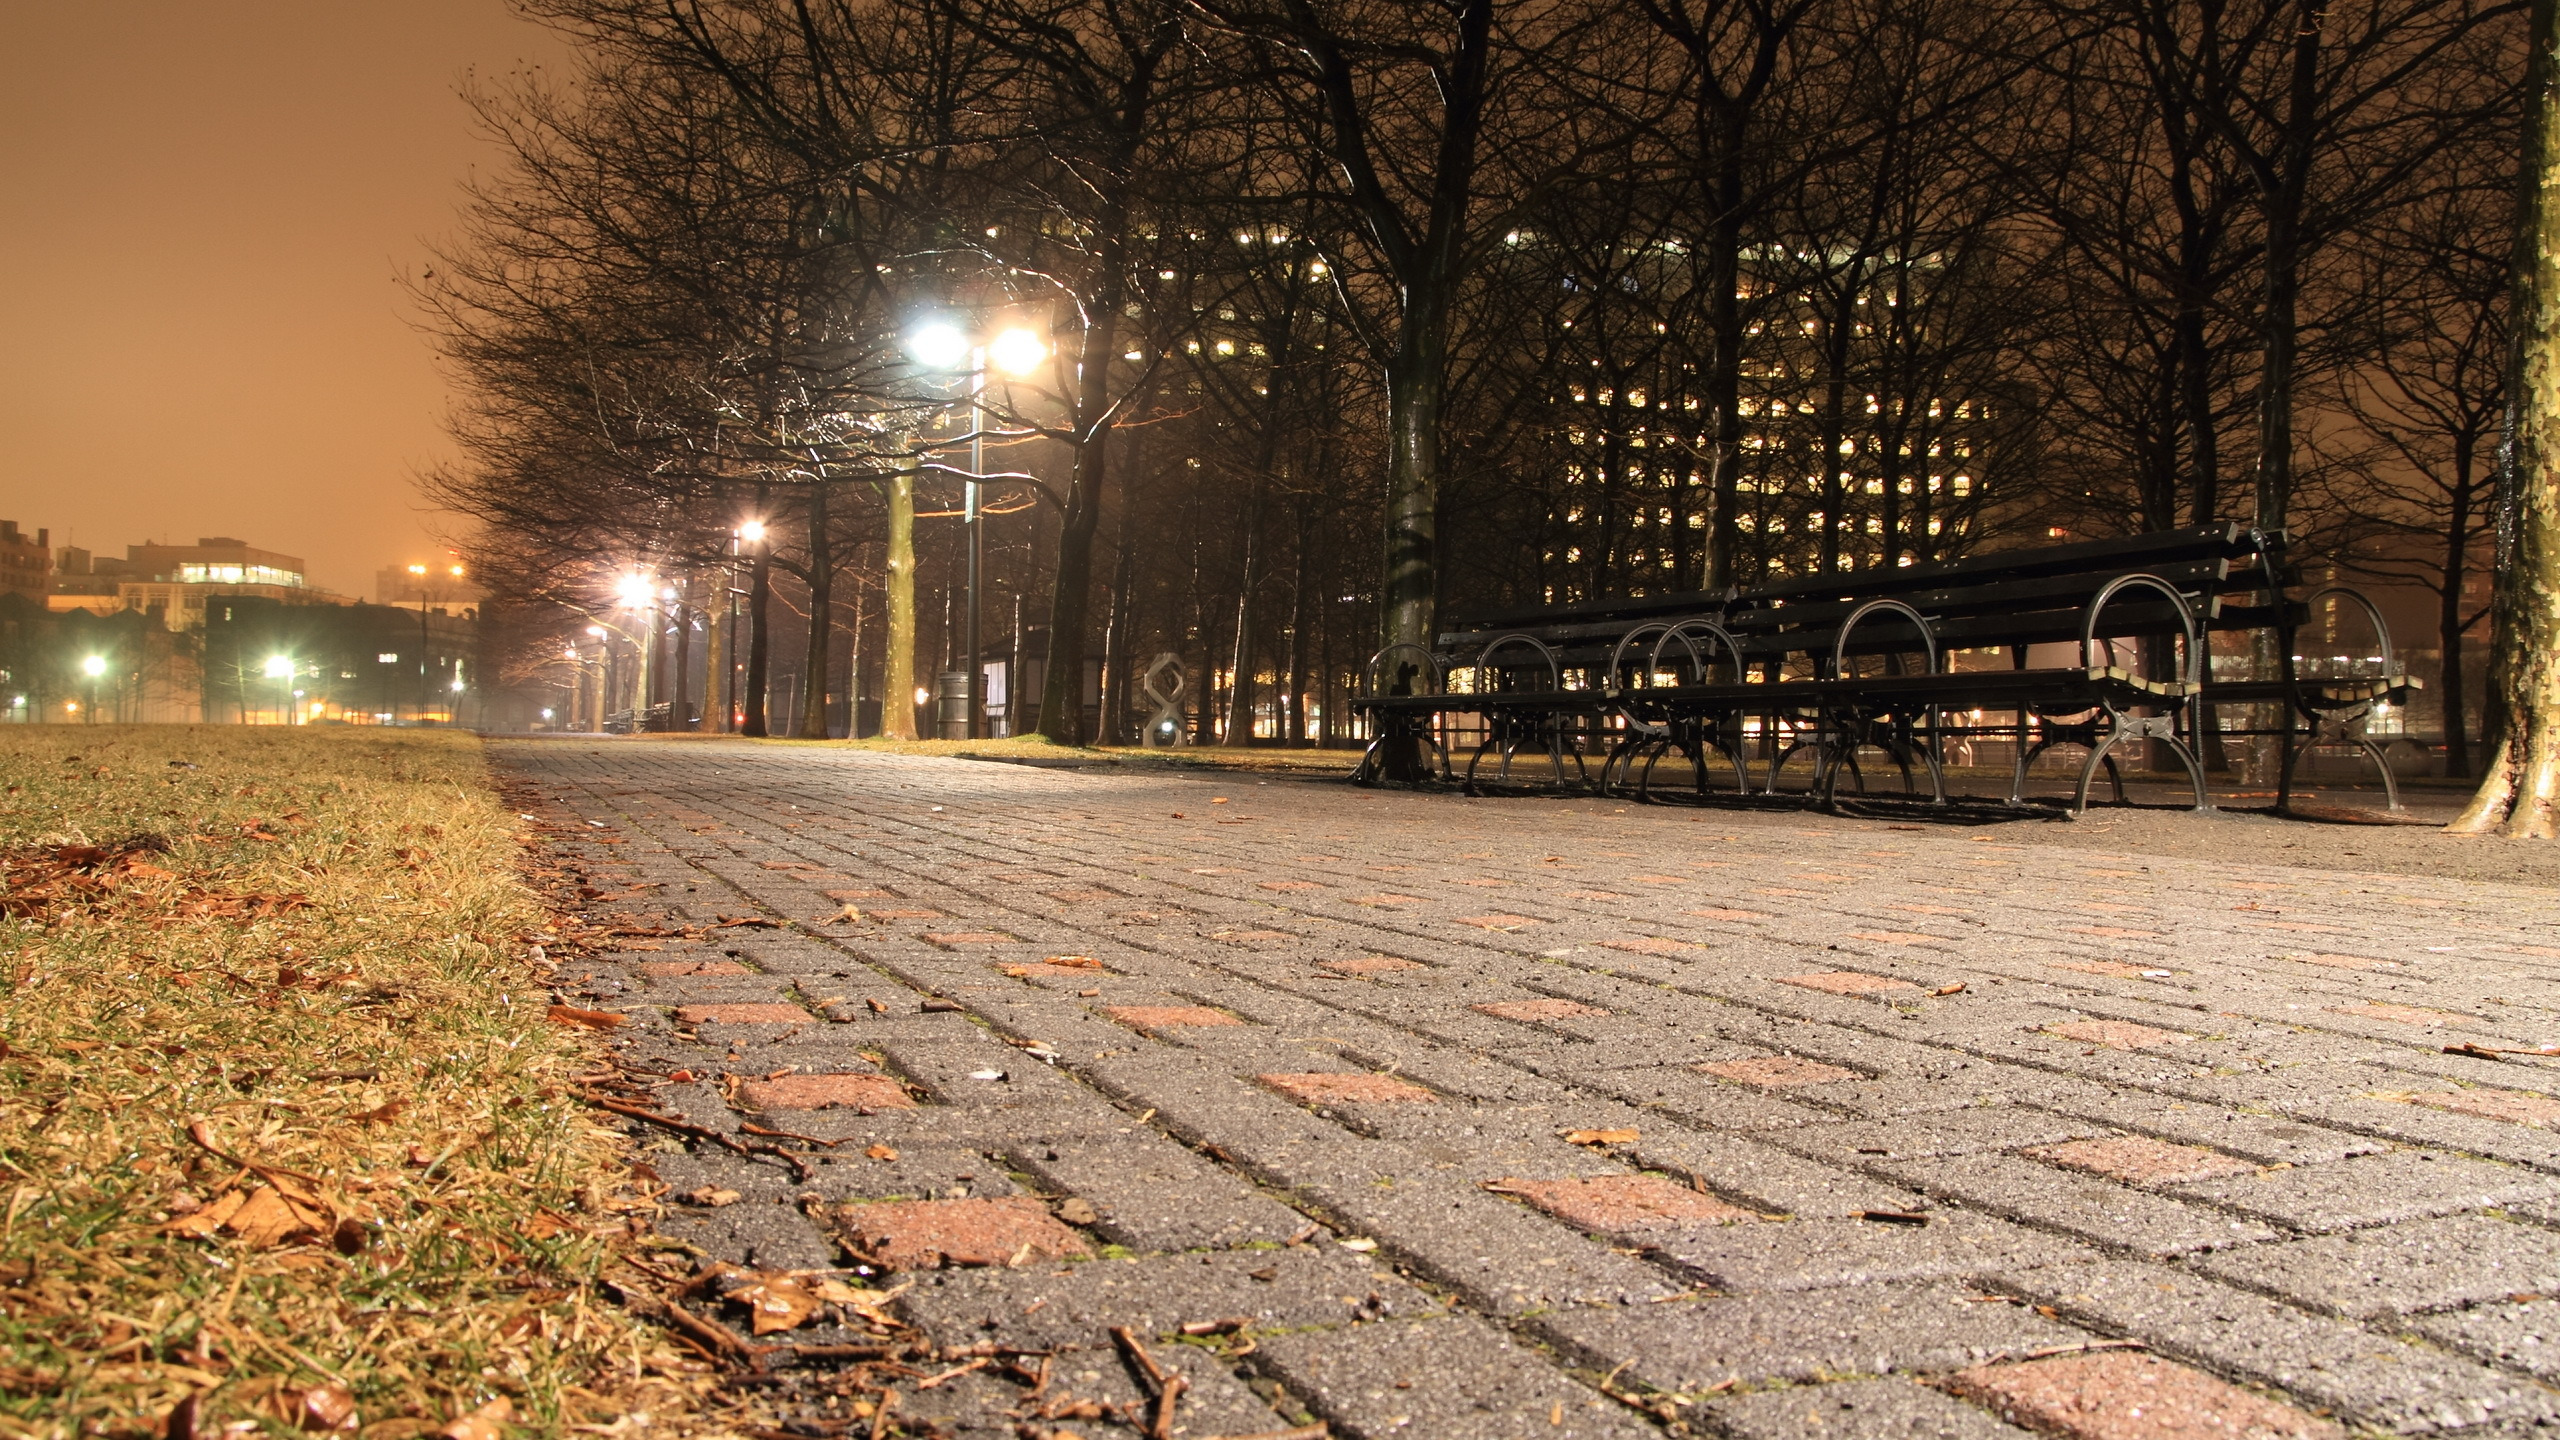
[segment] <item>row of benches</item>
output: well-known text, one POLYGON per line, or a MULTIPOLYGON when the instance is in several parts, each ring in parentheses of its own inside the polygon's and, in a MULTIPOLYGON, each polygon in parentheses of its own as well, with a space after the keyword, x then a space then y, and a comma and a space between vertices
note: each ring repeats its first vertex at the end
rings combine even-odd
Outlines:
POLYGON ((2332 586, 2296 600, 2281 536, 2222 524, 1878 571, 1799 577, 1719 594, 1693 593, 1556 605, 1492 614, 1422 645, 1392 645, 1372 659, 1361 700, 1374 735, 1354 781, 1436 778, 1478 788, 1488 759, 1503 782, 1524 754, 1542 758, 1554 782, 1650 796, 1656 765, 1683 755, 1702 798, 1729 769, 1734 795, 1775 796, 1791 763, 1809 761, 1805 798, 1825 808, 1867 788, 1861 755, 1880 753, 1901 773, 1904 793, 1948 806, 1945 764, 1949 743, 1990 736, 2016 743, 2007 806, 2025 806, 2028 767, 2058 745, 2085 750, 2068 808, 2080 813, 2102 767, 2125 801, 2119 753, 2141 741, 2185 771, 2197 810, 2209 809, 2200 736, 2273 737, 2282 749, 2277 808, 2287 807, 2302 755, 2340 745, 2369 757, 2381 773, 2390 810, 2401 810, 2393 774, 2364 728, 2377 702, 2403 703, 2416 683, 2398 669, 2381 612, 2360 592, 2332 586), (2297 653, 2297 633, 2323 603, 2351 608, 2373 631, 2364 675, 2304 675, 2297 653), (2211 664, 2212 636, 2244 634, 2260 675, 2234 679, 2211 664), (2007 667, 1958 667, 1956 652, 2006 652, 2007 667), (2274 712, 2274 719, 2229 725, 2234 706, 2274 712), (1452 739, 1468 732, 1480 737, 1460 772, 1452 739))

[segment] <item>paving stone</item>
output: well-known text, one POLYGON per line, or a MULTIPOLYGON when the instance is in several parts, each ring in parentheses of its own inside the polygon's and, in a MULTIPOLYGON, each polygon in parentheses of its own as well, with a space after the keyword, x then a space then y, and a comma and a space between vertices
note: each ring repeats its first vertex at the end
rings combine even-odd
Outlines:
POLYGON ((1685 1063, 1638 1067, 1585 1069, 1568 1072, 1583 1088, 1645 1108, 1666 1110, 1713 1129, 1743 1131, 1776 1130, 1832 1122, 1838 1113, 1728 1082, 1685 1063))
POLYGON ((2172 1142, 2220 1150, 2262 1165, 2327 1163, 2358 1155, 2378 1153, 2391 1147, 2367 1135, 2182 1100, 2164 1103, 2156 1095, 2101 1093, 2043 1099, 2040 1104, 2064 1114, 2163 1138, 2172 1142))
POLYGON ((1342 975, 1365 976, 1423 969, 1428 968, 1416 962, 1383 955, 1368 956, 1319 962, 1318 969, 1342 975))
POLYGON ((1820 1085, 1860 1078, 1858 1072, 1793 1056, 1763 1056, 1733 1060, 1702 1063, 1694 1068, 1738 1083, 1773 1089, 1820 1085))
POLYGON ((731 960, 675 960, 643 962, 635 967, 642 976, 653 978, 663 978, 689 976, 719 977, 749 976, 757 973, 748 967, 731 960))
POLYGON ((1426 1435, 1435 1440, 1510 1440, 1527 1435, 1570 1440, 1628 1440, 1660 1433, 1620 1405, 1573 1379, 1502 1331, 1473 1317, 1456 1316, 1423 1322, 1385 1321, 1337 1330, 1272 1336, 1262 1341, 1253 1360, 1330 1423, 1336 1435, 1367 1440, 1426 1435))
POLYGON ((988 1339, 1002 1346, 1034 1350, 1077 1344, 1109 1346, 1108 1329, 1124 1324, 1145 1337, 1174 1333, 1185 1323, 1242 1318, 1267 1331, 1342 1324, 1364 1317, 1430 1315, 1441 1309, 1438 1301, 1362 1255, 1321 1243, 1271 1250, 1166 1255, 924 1273, 901 1301, 901 1310, 940 1345, 957 1347, 988 1339))
POLYGON ((1244 1023, 1222 1011, 1202 1006, 1116 1006, 1102 1006, 1103 1013, 1114 1020, 1138 1030, 1151 1031, 1189 1027, 1237 1027, 1244 1023))
POLYGON ((679 1025, 725 1024, 732 1025, 815 1024, 818 1019, 797 1005, 768 1003, 764 1004, 710 1004, 678 1006, 674 1018, 679 1025))
POLYGON ((2154 1264, 2110 1261, 2002 1273, 1990 1278, 2003 1290, 2110 1333, 2138 1338, 2156 1350, 2241 1379, 2276 1386, 2313 1405, 2329 1408, 2358 1424, 2411 1434, 2455 1431, 2495 1422, 2527 1422, 2556 1413, 2549 1395, 2467 1361, 2239 1290, 2202 1276, 2154 1264))
POLYGON ((1853 1218, 1801 1219, 1782 1223, 1726 1226, 1647 1238, 1665 1259, 1725 1291, 1801 1290, 1965 1275, 2021 1265, 2066 1263, 2094 1257, 2087 1247, 1985 1216, 1950 1210, 1929 1211, 1924 1225, 1853 1218))
POLYGON ((895 1079, 875 1073, 841 1073, 837 1074, 796 1074, 770 1079, 741 1081, 738 1091, 742 1103, 754 1110, 820 1110, 836 1107, 870 1110, 913 1107, 915 1102, 895 1079))
POLYGON ((2204 1207, 2098 1180, 2072 1175, 2007 1155, 1973 1155, 1878 1167, 1882 1174, 1930 1195, 1957 1200, 1980 1210, 2072 1235, 2100 1246, 2160 1257, 2223 1248, 2278 1238, 2273 1228, 2204 1207))
POLYGON ((1050 1188, 1083 1198, 1099 1212, 1093 1228, 1108 1241, 1146 1252, 1284 1242, 1308 1227, 1305 1218, 1231 1174, 1174 1143, 1152 1136, 1017 1147, 1015 1162, 1050 1188))
POLYGON ((2560 1383, 2560 1300, 2537 1298, 2488 1304, 2414 1322, 2410 1328, 2434 1340, 2549 1383, 2560 1383))
POLYGON ((1925 1204, 1922 1196, 1855 1171, 1821 1164, 1745 1138, 1653 1132, 1644 1135, 1628 1149, 1637 1164, 1690 1178, 1756 1209, 1808 1218, 1851 1216, 1862 1210, 1911 1211, 1925 1204))
POLYGON ((1908 981, 1853 971, 1834 971, 1781 977, 1779 983, 1840 995, 1855 996, 1904 992, 1916 993, 1922 988, 1908 981))
POLYGON ((2486 1087, 2470 1087, 2449 1091, 2416 1091, 2406 1098, 2411 1103, 2474 1117, 2539 1128, 2560 1125, 2560 1100, 2525 1092, 2499 1090, 2486 1087))
POLYGON ((2248 1440, 2344 1440, 2344 1428, 2292 1406, 2253 1393, 2205 1373, 2157 1357, 2118 1351, 1967 1368, 1948 1378, 1947 1385, 1955 1393, 2035 1430, 2079 1440, 2178 1440, 2193 1436, 2226 1436, 2248 1440))
POLYGON ((1041 1201, 1022 1196, 996 1199, 861 1202, 831 1207, 825 1218, 850 1248, 888 1267, 901 1270, 931 1269, 942 1264, 996 1266, 1089 1253, 1090 1246, 1075 1232, 1060 1224, 1041 1201))
POLYGON ((1741 1296, 1618 1308, 1568 1309, 1532 1318, 1533 1328, 1603 1372, 1626 1362, 1625 1377, 1660 1390, 1695 1393, 1720 1385, 1754 1386, 1777 1380, 1812 1382, 1841 1376, 1931 1372, 2088 1340, 2087 1334, 2022 1307, 1980 1302, 1978 1293, 1963 1284, 1884 1285, 1759 1296, 1741 1296))
POLYGON ((2119 1050, 2139 1050, 2181 1043, 2195 1038, 2184 1033, 2120 1020, 2084 1020, 2059 1023, 2048 1028, 2048 1033, 2064 1038, 2119 1050))
MULTIPOLYGON (((2462 1151, 2550 1173, 2560 1173, 2560 1131, 2493 1120, 2412 1103, 2402 1097, 2349 1096, 2296 1107, 2292 1113, 2340 1127, 2351 1126, 2371 1137, 2383 1137, 2406 1145, 2462 1151)), ((2371 1140, 2374 1151, 2389 1148, 2382 1140, 2371 1140)))
POLYGON ((2270 1291, 2332 1313, 2359 1319, 2436 1310, 2516 1293, 2560 1291, 2560 1238, 2537 1226, 2481 1216, 2453 1216, 2264 1246, 2199 1261, 2199 1269, 2253 1288, 2270 1291))
POLYGON ((1879 1379, 1794 1387, 1717 1401, 1703 1407, 1715 1432, 1735 1440, 2026 1440, 2027 1433, 1947 1394, 1909 1380, 1879 1379))
POLYGON ((1885 1160, 1908 1160, 2046 1145, 2104 1135, 2104 1127, 2028 1107, 2011 1105, 1983 1107, 1934 1115, 1918 1120, 1844 1122, 1771 1132, 1768 1142, 1804 1154, 1860 1165, 1868 1155, 1885 1160))
POLYGON ((1509 1177, 1485 1185, 1490 1192, 1517 1197, 1567 1224, 1592 1232, 1624 1236, 1643 1236, 1696 1224, 1722 1224, 1758 1220, 1759 1213, 1734 1206, 1693 1188, 1647 1173, 1584 1178, 1528 1179, 1509 1177))
POLYGON ((1620 1253, 1465 1181, 1433 1176, 1405 1176, 1389 1184, 1309 1186, 1310 1197, 1348 1229, 1375 1240, 1420 1275, 1457 1290, 1469 1303, 1498 1314, 1512 1314, 1570 1304, 1637 1304, 1667 1296, 1678 1288, 1662 1270, 1620 1253))
POLYGON ((1259 1082, 1300 1103, 1311 1105, 1356 1104, 1430 1103, 1440 1098, 1427 1089, 1389 1076, 1367 1073, 1316 1073, 1266 1073, 1255 1076, 1259 1082))
POLYGON ((2034 1159, 2136 1185, 2163 1185, 2195 1182, 2252 1173, 2257 1168, 2247 1162, 2203 1147, 2172 1144, 2141 1136, 2117 1136, 2032 1148, 2022 1152, 2034 1159))
POLYGON ((1534 1000, 1489 1003, 1470 1006, 1474 1011, 1504 1019, 1533 1023, 1577 1018, 1607 1016, 1608 1011, 1562 998, 1543 998, 1534 1000))
POLYGON ((2560 1182, 2531 1172, 2427 1151, 2403 1150, 2329 1164, 2263 1171, 2255 1175, 2181 1186, 2178 1192, 2304 1231, 2326 1233, 2476 1209, 2560 1194, 2560 1182))

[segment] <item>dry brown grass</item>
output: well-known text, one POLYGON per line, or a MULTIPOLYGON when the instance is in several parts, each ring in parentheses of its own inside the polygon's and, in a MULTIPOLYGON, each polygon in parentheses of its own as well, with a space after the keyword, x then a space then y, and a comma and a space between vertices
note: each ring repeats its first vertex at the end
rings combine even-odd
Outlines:
POLYGON ((492 790, 477 740, 460 734, 179 727, 0 729, 0 848, 10 865, 0 921, 0 1079, 0 1436, 164 1433, 173 1409, 193 1396, 199 1432, 333 1428, 379 1440, 437 1432, 465 1414, 512 1412, 512 1433, 556 1433, 645 1404, 682 1411, 703 1382, 651 1331, 595 1297, 594 1280, 637 1235, 621 1139, 574 1099, 575 1077, 596 1066, 597 1039, 545 1022, 542 914, 518 877, 519 825, 492 790))

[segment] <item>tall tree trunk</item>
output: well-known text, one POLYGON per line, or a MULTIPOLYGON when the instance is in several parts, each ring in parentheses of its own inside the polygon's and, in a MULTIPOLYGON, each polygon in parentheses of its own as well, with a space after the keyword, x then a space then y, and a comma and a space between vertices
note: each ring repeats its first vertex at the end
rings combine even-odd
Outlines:
POLYGON ((2497 581, 2491 683, 2504 699, 2503 739, 2471 804, 2449 828, 2456 833, 2498 832, 2513 838, 2560 838, 2560 467, 2560 321, 2560 186, 2553 183, 2560 156, 2560 82, 2555 81, 2555 49, 2560 49, 2560 0, 2532 0, 2522 193, 2513 271, 2513 353, 2507 432, 2497 500, 2497 581))
MULTIPOLYGON (((1106 688, 1098 741, 1119 744, 1128 733, 1129 689, 1134 679, 1134 657, 1130 652, 1135 554, 1135 521, 1141 480, 1146 429, 1140 425, 1128 439, 1121 464, 1122 478, 1115 528, 1115 553, 1110 587, 1111 603, 1105 631, 1103 677, 1106 688)), ((1150 385, 1136 398, 1131 411, 1142 418, 1153 393, 1150 385)))
POLYGON ((2478 460, 2470 434, 2456 435, 2453 466, 2455 480, 2445 534, 2446 546, 2439 591, 2440 692, 2447 777, 2470 776, 2472 764, 2466 722, 2463 669, 2464 637, 2463 593, 2468 579, 2468 544, 2474 468, 2478 460))
POLYGON ((2282 531, 2288 523, 2293 487, 2295 439, 2294 396, 2297 353, 2300 246, 2299 199, 2288 188, 2268 197, 2265 208, 2264 267, 2256 515, 2256 526, 2271 533, 2282 531))
POLYGON ((1258 658, 1256 644, 1259 626, 1258 600, 1267 549, 1261 530, 1267 475, 1258 472, 1247 499, 1239 536, 1242 552, 1232 660, 1232 679, 1229 693, 1224 743, 1230 746, 1250 746, 1254 737, 1258 658))
POLYGON ((889 485, 886 548, 884 575, 886 636, 883 660, 881 735, 901 740, 917 739, 915 711, 917 629, 914 534, 915 504, 915 474, 910 468, 895 475, 889 485))
POLYGON ((1701 133, 1717 132, 1723 159, 1707 190, 1714 215, 1710 226, 1707 264, 1709 353, 1704 399, 1713 428, 1710 455, 1711 513, 1703 588, 1715 592, 1739 583, 1739 492, 1742 449, 1742 420, 1739 410, 1745 325, 1739 292, 1743 238, 1742 122, 1739 115, 1710 124, 1702 114, 1701 133))
POLYGON ((771 574, 771 540, 761 545, 751 571, 749 606, 749 653, 743 700, 744 718, 742 733, 751 737, 767 737, 771 660, 769 612, 772 593, 771 574))
POLYGON ((688 732, 691 728, 688 722, 691 645, 692 582, 689 578, 677 586, 677 596, 671 605, 675 634, 670 681, 670 732, 688 732))
POLYGON ((726 703, 729 654, 725 622, 730 602, 729 592, 734 583, 733 567, 725 564, 717 570, 717 585, 706 594, 712 605, 704 612, 705 634, 704 688, 701 708, 705 719, 702 728, 706 733, 726 733, 730 727, 731 717, 726 703))
POLYGON ((1846 440, 1847 370, 1849 342, 1854 321, 1855 276, 1844 277, 1829 316, 1825 317, 1824 360, 1826 372, 1823 411, 1820 421, 1821 494, 1824 512, 1819 551, 1820 572, 1835 575, 1843 569, 1842 540, 1848 498, 1840 452, 1846 440))
POLYGON ((830 532, 829 479, 813 478, 809 485, 808 534, 810 608, 799 711, 794 733, 798 739, 827 739, 827 690, 833 635, 832 585, 835 567, 830 532))
POLYGON ((1289 746, 1303 745, 1307 736, 1305 721, 1305 643, 1309 528, 1308 501, 1302 494, 1294 504, 1294 538, 1289 617, 1289 637, 1286 651, 1281 740, 1289 746))

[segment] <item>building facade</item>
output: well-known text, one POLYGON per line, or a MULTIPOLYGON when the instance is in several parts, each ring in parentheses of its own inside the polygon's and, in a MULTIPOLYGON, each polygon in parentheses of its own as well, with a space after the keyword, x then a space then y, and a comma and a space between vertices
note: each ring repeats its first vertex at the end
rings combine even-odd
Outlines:
POLYGON ((17 594, 29 596, 41 602, 50 587, 52 560, 48 529, 38 529, 31 537, 21 531, 16 521, 0 520, 0 594, 17 594))

